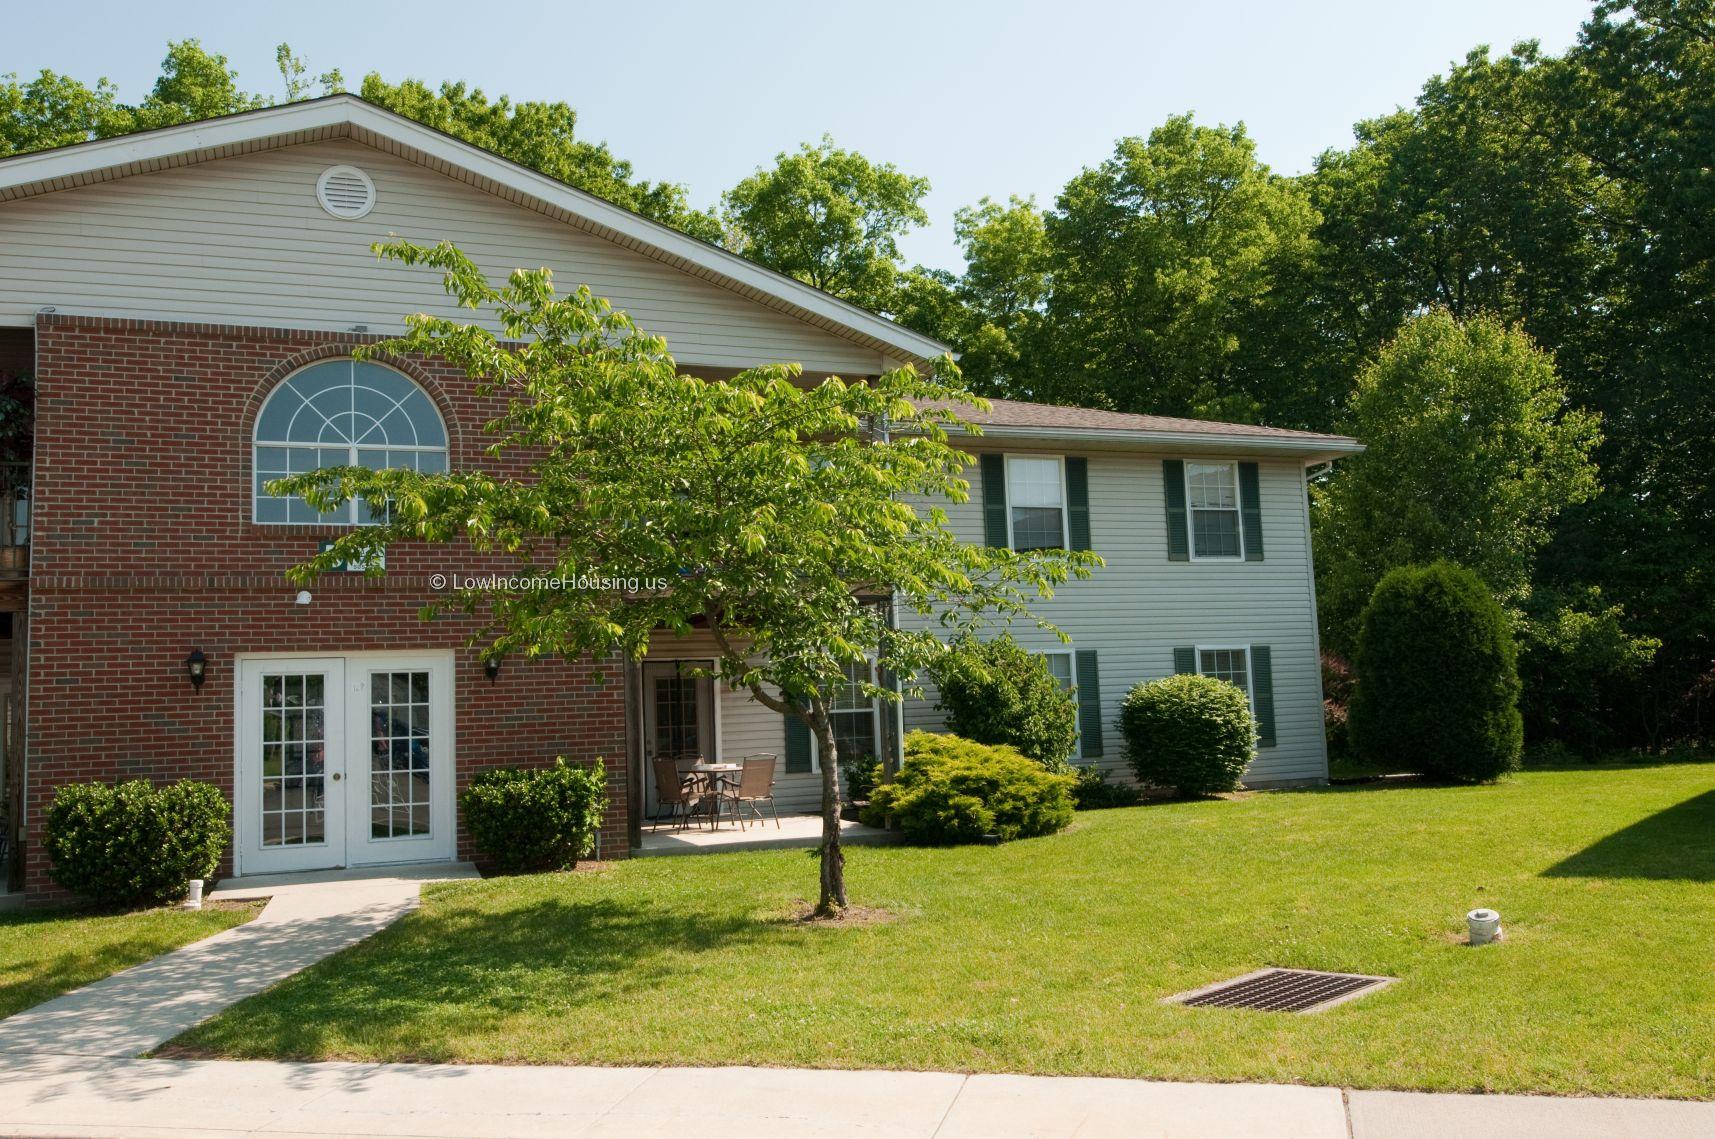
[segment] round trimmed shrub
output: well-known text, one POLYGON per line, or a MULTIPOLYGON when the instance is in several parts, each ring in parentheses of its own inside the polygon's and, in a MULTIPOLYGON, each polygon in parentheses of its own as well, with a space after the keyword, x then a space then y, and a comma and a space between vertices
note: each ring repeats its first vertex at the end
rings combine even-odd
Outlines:
POLYGON ((608 804, 603 763, 599 758, 590 766, 572 765, 560 756, 550 768, 493 768, 478 773, 459 799, 464 820, 475 847, 495 869, 507 874, 569 869, 593 850, 597 833, 608 804))
POLYGON ((987 745, 958 737, 915 731, 906 736, 904 761, 895 780, 876 787, 862 817, 867 824, 879 825, 891 814, 909 841, 937 845, 978 842, 993 834, 1003 841, 1055 833, 1071 823, 1073 812, 1073 777, 1050 772, 1012 747, 987 745))
POLYGON ((188 780, 158 787, 139 779, 115 784, 87 783, 60 786, 46 812, 44 846, 52 862, 52 875, 60 885, 78 895, 107 904, 127 906, 167 903, 185 897, 190 880, 212 878, 231 833, 231 807, 218 789, 207 783, 188 780))
POLYGON ((1358 678, 1350 708, 1351 741, 1360 756, 1438 778, 1467 783, 1490 781, 1518 768, 1523 744, 1515 643, 1506 614, 1475 572, 1444 561, 1430 565, 1398 567, 1382 577, 1361 617, 1354 667, 1358 678))
POLYGON ((1256 732, 1247 697, 1239 688, 1223 680, 1194 674, 1181 674, 1141 683, 1132 688, 1122 704, 1119 720, 1126 742, 1128 758, 1140 783, 1170 788, 1182 796, 1200 796, 1235 790, 1256 749, 1256 732))
POLYGON ((1069 773, 1078 737, 1078 714, 1075 700, 1049 670, 1044 656, 1024 650, 1008 634, 987 642, 962 641, 952 645, 931 670, 939 693, 937 708, 947 713, 947 730, 963 738, 990 745, 1008 745, 1056 773, 1069 773))

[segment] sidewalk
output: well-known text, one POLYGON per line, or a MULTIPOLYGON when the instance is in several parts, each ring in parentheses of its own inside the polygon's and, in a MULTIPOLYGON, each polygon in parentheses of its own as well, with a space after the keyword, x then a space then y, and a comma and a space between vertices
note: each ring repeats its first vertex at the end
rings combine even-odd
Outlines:
POLYGON ((184 1137, 192 1139, 255 1135, 474 1137, 480 1139, 603 1137, 741 1139, 859 1136, 887 1139, 1129 1139, 1432 1139, 1456 1135, 1491 1135, 1519 1139, 1686 1139, 1715 1135, 1715 1103, 1350 1092, 1348 1108, 1339 1089, 1271 1085, 1162 1083, 1134 1080, 936 1073, 735 1068, 603 1068, 141 1060, 0 1054, 0 1136, 184 1137))

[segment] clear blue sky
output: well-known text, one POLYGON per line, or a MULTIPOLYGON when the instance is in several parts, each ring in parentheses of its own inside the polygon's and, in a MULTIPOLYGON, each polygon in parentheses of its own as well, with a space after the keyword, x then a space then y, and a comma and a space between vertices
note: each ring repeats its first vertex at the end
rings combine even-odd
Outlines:
POLYGON ((279 95, 273 46, 287 40, 316 73, 337 65, 352 85, 371 69, 388 78, 463 79, 493 94, 567 102, 578 109, 582 137, 605 140, 644 177, 684 182, 701 206, 781 150, 829 132, 842 144, 931 179, 930 226, 906 240, 908 258, 954 269, 961 264, 951 230, 952 211, 985 195, 1033 194, 1045 204, 1078 169, 1101 162, 1117 137, 1145 133, 1169 114, 1192 110, 1203 122, 1246 122, 1264 160, 1280 172, 1301 172, 1324 149, 1347 144, 1352 123, 1411 102, 1424 80, 1483 42, 1500 51, 1527 37, 1558 53, 1573 41, 1590 0, 1321 0, 1317 4, 1212 0, 1191 4, 1079 0, 838 4, 652 1, 645 3, 297 0, 292 4, 60 2, 9 6, 0 38, 0 71, 32 75, 44 67, 84 78, 109 77, 129 102, 146 94, 169 39, 195 37, 231 58, 246 89, 279 95))

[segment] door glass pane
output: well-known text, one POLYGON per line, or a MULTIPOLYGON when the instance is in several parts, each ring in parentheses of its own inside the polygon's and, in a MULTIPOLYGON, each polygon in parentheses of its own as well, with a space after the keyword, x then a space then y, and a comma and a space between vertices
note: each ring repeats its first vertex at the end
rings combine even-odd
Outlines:
POLYGON ((324 781, 326 708, 324 678, 321 674, 277 673, 263 675, 261 689, 261 844, 266 847, 299 846, 326 842, 324 781))
POLYGON ((429 675, 427 671, 372 672, 371 677, 370 799, 372 839, 382 839, 430 836, 430 759, 432 742, 429 724, 429 675))
POLYGON ((695 758, 702 755, 696 677, 656 677, 654 691, 655 713, 655 737, 657 754, 677 760, 695 758))

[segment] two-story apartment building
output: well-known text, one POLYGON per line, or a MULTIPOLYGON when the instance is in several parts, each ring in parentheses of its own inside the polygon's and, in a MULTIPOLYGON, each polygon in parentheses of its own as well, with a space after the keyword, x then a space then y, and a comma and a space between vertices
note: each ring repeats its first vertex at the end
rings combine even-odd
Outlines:
MULTIPOLYGON (((604 757, 612 795, 601 856, 625 856, 653 799, 645 758, 658 751, 781 755, 780 807, 812 807, 820 794, 813 750, 780 716, 684 668, 709 654, 696 638, 660 638, 645 662, 602 684, 588 663, 506 662, 493 674, 478 661, 461 620, 419 620, 440 576, 507 568, 443 546, 392 550, 384 580, 336 574, 301 592, 283 574, 360 518, 357 508, 333 518, 264 492, 270 478, 337 462, 432 469, 489 464, 480 427, 497 409, 437 360, 355 363, 351 348, 397 331, 409 311, 461 316, 431 275, 377 262, 370 245, 389 236, 456 243, 492 273, 545 264, 565 288, 584 283, 667 341, 687 372, 713 376, 764 363, 798 361, 809 375, 860 377, 941 354, 943 345, 806 286, 347 95, 0 160, 0 367, 35 377, 34 452, 8 542, 29 552, 0 564, 11 730, 3 754, 15 883, 39 898, 54 893, 41 845, 42 813, 59 785, 89 779, 200 777, 221 787, 234 802, 234 844, 223 873, 251 874, 468 856, 456 793, 483 766, 604 757)), ((1187 668, 1229 677, 1250 692, 1265 736, 1249 778, 1259 785, 1326 776, 1304 471, 1358 448, 1344 437, 1001 402, 984 416, 974 501, 953 511, 954 525, 973 542, 1089 546, 1109 562, 1091 581, 1071 583, 1044 609, 1073 642, 1035 644, 1079 695, 1085 759, 1121 766, 1113 714, 1132 683, 1187 668)), ((930 701, 893 710, 853 699, 840 712, 841 737, 855 750, 892 751, 904 726, 935 724, 930 701)))

